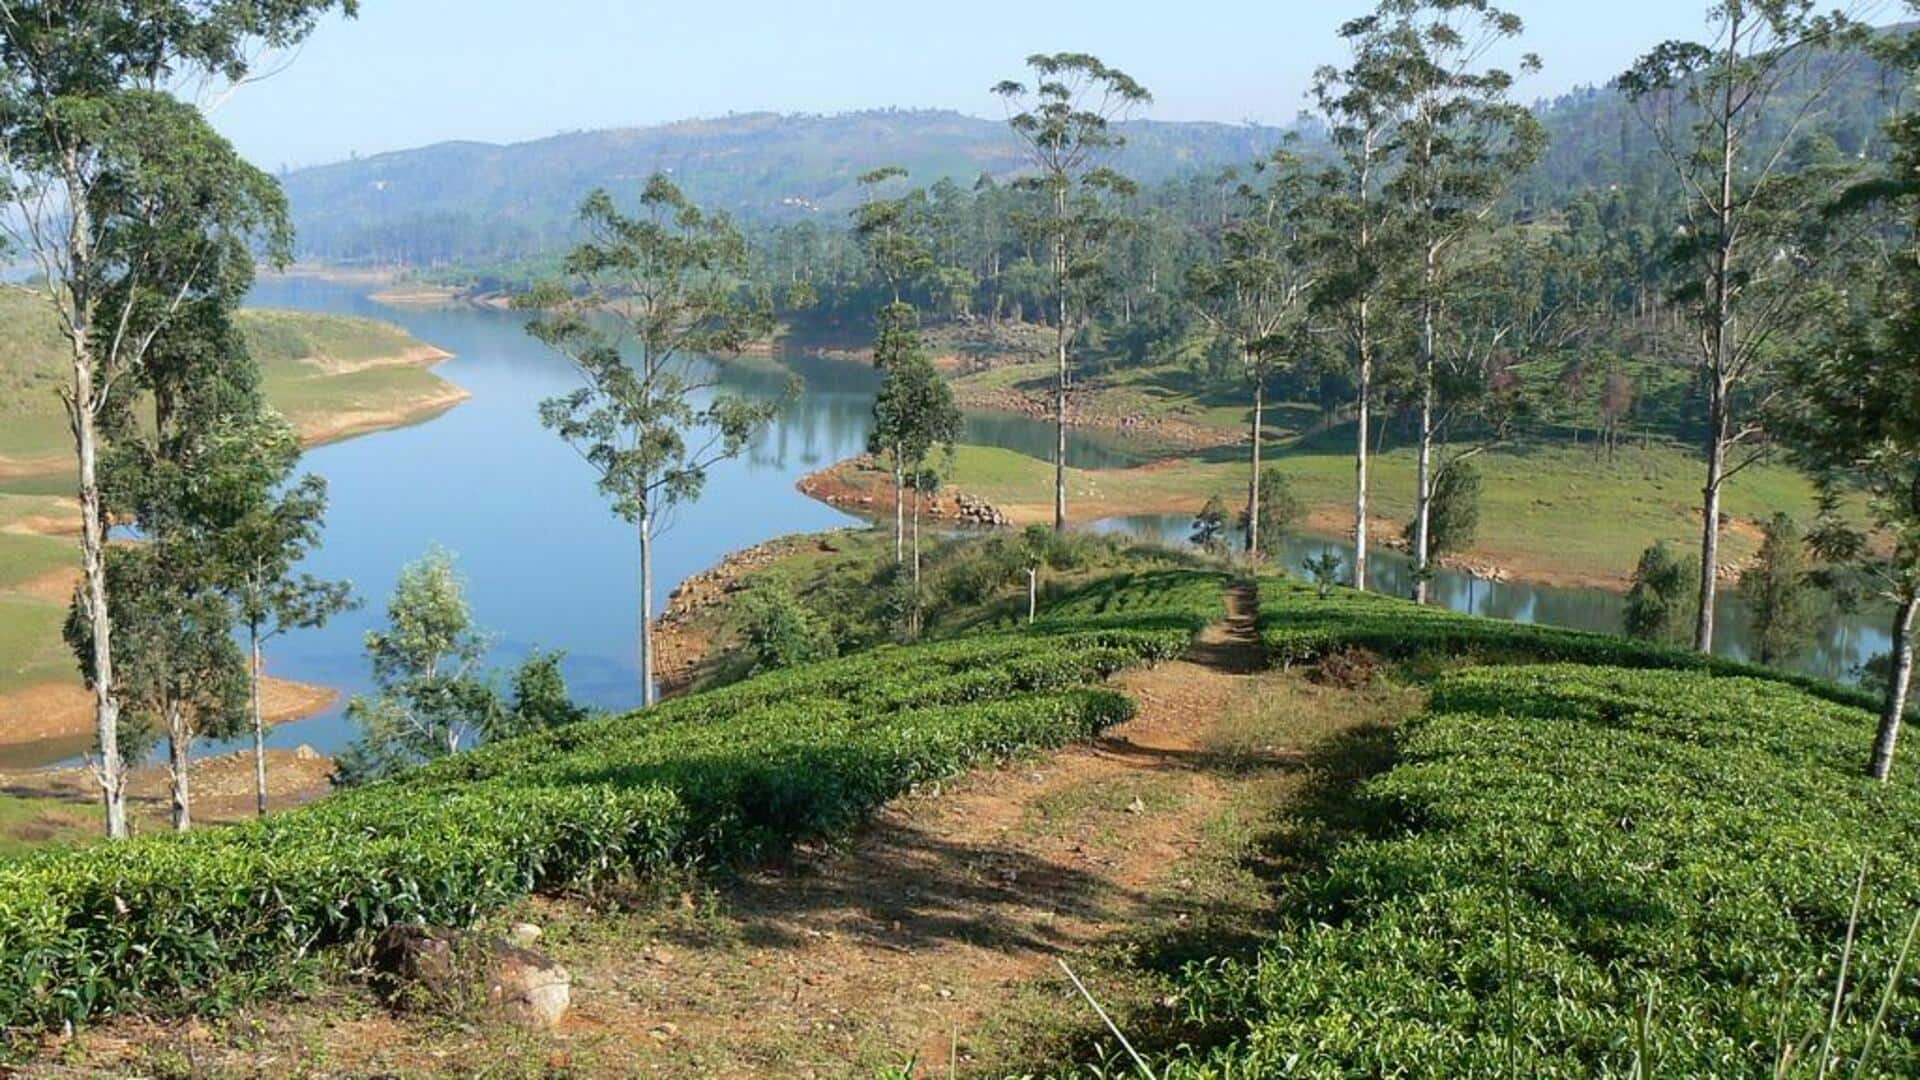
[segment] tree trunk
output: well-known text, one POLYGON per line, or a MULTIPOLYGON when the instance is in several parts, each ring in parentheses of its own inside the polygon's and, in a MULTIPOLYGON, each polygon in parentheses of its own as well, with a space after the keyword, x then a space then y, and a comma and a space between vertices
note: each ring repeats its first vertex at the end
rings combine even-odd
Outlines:
POLYGON ((262 652, 258 626, 249 625, 249 634, 251 661, 250 682, 250 707, 253 735, 257 814, 264 816, 268 809, 268 787, 264 736, 265 732, 261 694, 261 686, 263 669, 262 652))
POLYGON ((1263 426, 1264 380, 1256 373, 1253 390, 1253 412, 1251 436, 1251 474, 1249 483, 1248 524, 1246 547, 1250 560, 1257 563, 1260 555, 1259 536, 1261 509, 1260 491, 1261 449, 1263 426))
POLYGON ((894 533, 896 566, 904 560, 904 476, 900 447, 896 444, 893 453, 894 512, 895 528, 894 533))
POLYGON ((920 528, 921 493, 917 483, 913 490, 912 531, 912 561, 911 566, 913 590, 912 625, 913 636, 917 639, 921 629, 921 602, 920 585, 921 581, 920 528))
POLYGON ((650 511, 643 511, 638 527, 641 555, 639 642, 640 675, 643 707, 650 707, 658 700, 654 677, 653 610, 652 520, 650 511))
POLYGON ((1905 704, 1909 689, 1914 665, 1913 633, 1917 609, 1920 609, 1920 597, 1909 596, 1900 605, 1893 620, 1890 656, 1892 663, 1882 713, 1874 745, 1869 774, 1873 779, 1884 782, 1889 778, 1897 740, 1905 716, 1905 704))
MULTIPOLYGON (((1372 356, 1363 331, 1360 352, 1360 370, 1357 412, 1355 515, 1354 534, 1355 549, 1353 571, 1353 588, 1362 591, 1367 591, 1368 531, 1368 485, 1370 406, 1372 372, 1372 356)), ((1365 322, 1366 302, 1361 305, 1363 327, 1365 322)))
POLYGON ((1702 653, 1711 653, 1715 634, 1714 610, 1717 597, 1717 571, 1720 534, 1720 508, 1725 466, 1727 416, 1724 393, 1716 380, 1711 412, 1706 483, 1703 488, 1701 559, 1701 574, 1698 596, 1699 604, 1694 637, 1695 650, 1702 653))
POLYGON ((177 832, 186 832, 191 828, 189 777, 189 754, 191 735, 177 706, 172 706, 169 712, 168 724, 169 768, 171 780, 171 827, 177 832))
POLYGON ((117 840, 126 837, 125 770, 118 743, 118 707, 115 696, 105 568, 107 527, 97 476, 98 434, 94 396, 96 375, 90 335, 92 304, 84 278, 91 272, 90 225, 84 200, 73 201, 83 188, 71 173, 68 188, 72 209, 70 293, 74 309, 70 337, 73 382, 68 413, 77 456, 83 579, 83 616, 89 625, 96 736, 100 759, 95 771, 102 793, 106 835, 117 840))
POLYGON ((1027 622, 1030 624, 1034 622, 1037 616, 1037 581, 1038 567, 1031 566, 1026 569, 1029 581, 1028 596, 1028 615, 1027 622))
POLYGON ((1433 423, 1435 346, 1435 320, 1432 296, 1435 274, 1435 252, 1430 245, 1426 253, 1423 274, 1424 286, 1421 304, 1420 386, 1421 392, 1416 480, 1416 507, 1414 549, 1414 600, 1425 605, 1429 597, 1431 504, 1433 488, 1432 450, 1434 438, 1433 423))
MULTIPOLYGON (((1055 532, 1064 532, 1067 524, 1066 496, 1067 442, 1067 403, 1069 372, 1068 355, 1068 319, 1066 238, 1063 232, 1054 238, 1054 262, 1058 323, 1056 330, 1057 371, 1055 401, 1056 435, 1055 532)), ((1065 230, 1065 187, 1057 187, 1055 193, 1056 227, 1065 230)))

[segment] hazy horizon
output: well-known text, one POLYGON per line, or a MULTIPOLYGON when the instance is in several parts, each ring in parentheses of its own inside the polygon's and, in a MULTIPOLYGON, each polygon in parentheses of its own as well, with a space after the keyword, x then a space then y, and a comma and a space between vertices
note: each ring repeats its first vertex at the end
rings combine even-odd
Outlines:
MULTIPOLYGON (((536 20, 505 0, 471 0, 454 19, 427 7, 375 3, 353 20, 327 18, 296 56, 276 58, 274 74, 242 88, 212 112, 213 121, 249 159, 268 169, 299 168, 444 142, 517 143, 585 130, 643 127, 756 113, 829 115, 888 108, 951 110, 991 120, 1001 113, 987 87, 999 79, 1019 76, 1028 53, 1064 49, 1092 52, 1144 82, 1157 98, 1143 119, 1287 126, 1303 110, 1314 67, 1340 59, 1337 26, 1374 5, 1359 0, 1320 5, 1192 2, 1179 20, 1138 18, 1134 4, 1072 0, 1040 10, 1006 0, 983 0, 962 17, 942 19, 865 0, 826 0, 803 8, 761 1, 645 14, 615 0, 549 0, 536 20)), ((1639 53, 1665 39, 1705 35, 1705 5, 1628 0, 1603 8, 1538 0, 1513 0, 1507 6, 1526 20, 1529 29, 1517 50, 1540 53, 1546 68, 1520 83, 1521 100, 1548 98, 1611 79, 1639 53)))

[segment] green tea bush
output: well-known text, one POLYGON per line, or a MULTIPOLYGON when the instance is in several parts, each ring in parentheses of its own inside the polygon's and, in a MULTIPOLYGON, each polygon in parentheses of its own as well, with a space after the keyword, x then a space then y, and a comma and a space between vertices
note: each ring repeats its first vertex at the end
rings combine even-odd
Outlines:
POLYGON ((1076 597, 1038 629, 986 633, 911 647, 892 647, 781 671, 630 715, 592 718, 497 742, 241 827, 43 853, 0 867, 0 1027, 14 1033, 132 1007, 218 1004, 283 977, 291 961, 400 921, 461 925, 533 891, 578 887, 611 875, 648 872, 670 863, 745 857, 846 827, 913 786, 982 763, 1082 740, 1131 715, 1130 700, 1092 685, 1113 671, 1180 653, 1219 606, 1224 579, 1212 574, 1145 575, 1076 597))
POLYGON ((1312 662, 1333 651, 1358 646, 1392 659, 1458 658, 1487 663, 1571 662, 1622 667, 1696 670, 1716 674, 1774 679, 1840 704, 1874 708, 1878 701, 1865 691, 1806 676, 1657 643, 1598 633, 1465 614, 1389 596, 1336 586, 1323 598, 1317 588, 1274 576, 1260 580, 1259 630, 1269 662, 1281 667, 1312 662))
MULTIPOLYGON (((1253 960, 1191 967, 1178 994, 1192 1023, 1238 1034, 1210 1051, 1175 1056, 1163 1077, 1527 1075, 1768 1076, 1789 1047, 1797 1074, 1815 1075, 1863 860, 1868 870, 1833 1054, 1853 1073, 1920 898, 1920 787, 1908 780, 1880 786, 1862 777, 1860 751, 1874 727, 1871 714, 1818 699, 1777 681, 1683 672, 1554 665, 1471 669, 1438 680, 1427 712, 1402 732, 1396 766, 1365 785, 1359 797, 1380 828, 1348 841, 1292 895, 1279 929, 1253 960)), ((1909 961, 1865 1075, 1920 1075, 1920 984, 1909 961)))

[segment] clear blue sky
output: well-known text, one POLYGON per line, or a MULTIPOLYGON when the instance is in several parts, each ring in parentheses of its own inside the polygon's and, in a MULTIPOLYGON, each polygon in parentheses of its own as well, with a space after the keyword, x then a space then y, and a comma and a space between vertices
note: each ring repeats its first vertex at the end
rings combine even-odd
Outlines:
MULTIPOLYGON (((953 108, 978 115, 1000 115, 987 86, 1020 73, 1022 57, 1035 51, 1086 50, 1131 73, 1155 93, 1154 118, 1287 123, 1300 111, 1313 67, 1340 58, 1334 29, 1372 4, 1361 0, 979 0, 959 4, 896 0, 709 0, 667 5, 628 0, 363 0, 357 21, 329 18, 283 71, 242 88, 215 110, 214 121, 251 160, 273 170, 449 140, 518 141, 569 130, 638 125, 756 110, 831 112, 886 106, 953 108)), ((1508 0, 1529 25, 1524 47, 1541 55, 1547 67, 1524 87, 1525 98, 1555 95, 1574 85, 1606 81, 1656 41, 1704 33, 1703 0, 1508 0)))

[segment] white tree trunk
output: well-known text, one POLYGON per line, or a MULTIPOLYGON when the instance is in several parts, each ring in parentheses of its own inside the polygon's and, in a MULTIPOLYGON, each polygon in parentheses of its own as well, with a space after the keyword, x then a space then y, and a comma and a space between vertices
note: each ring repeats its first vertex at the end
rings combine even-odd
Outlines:
POLYGON ((1909 597, 1900 604, 1893 622, 1890 658, 1892 662, 1888 685, 1873 750, 1869 771, 1871 778, 1883 782, 1889 779, 1897 741, 1905 714, 1905 705, 1911 683, 1914 664, 1913 632, 1915 624, 1916 610, 1920 610, 1920 598, 1909 597))
POLYGON ((253 735, 257 814, 264 816, 268 809, 268 795, 264 721, 261 690, 263 667, 262 651, 258 628, 250 625, 249 632, 251 660, 250 685, 250 707, 253 735))
POLYGON ((897 444, 892 453, 893 460, 894 510, 894 541, 896 566, 904 560, 904 478, 901 450, 897 444))
POLYGON ((1253 411, 1251 437, 1251 474, 1249 482, 1248 525, 1246 548, 1251 561, 1257 562, 1260 556, 1259 537, 1261 511, 1260 488, 1261 457, 1263 426, 1264 381, 1256 373, 1253 391, 1253 411))
POLYGON ((98 483, 97 464, 99 441, 94 395, 96 374, 91 335, 92 300, 86 280, 92 271, 91 225, 76 164, 69 163, 67 190, 72 211, 69 224, 70 296, 73 307, 70 330, 72 380, 69 418, 76 451, 82 531, 83 613, 89 625, 96 736, 100 759, 94 771, 102 792, 106 835, 115 839, 126 838, 125 769, 118 743, 118 707, 115 696, 105 565, 107 524, 98 483))
POLYGON ((1037 614, 1037 582, 1038 568, 1030 565, 1027 569, 1028 583, 1028 611, 1027 620, 1030 625, 1035 621, 1037 614))
POLYGON ((171 782, 171 827, 177 832, 187 832, 191 827, 189 779, 189 754, 192 736, 177 705, 170 709, 168 724, 169 766, 171 782))
MULTIPOLYGON (((1363 332, 1361 346, 1357 417, 1354 543, 1353 587, 1362 592, 1368 589, 1368 548, 1369 440, 1372 357, 1363 332)), ((1366 303, 1362 301, 1362 321, 1364 326, 1366 303)))
POLYGON ((642 514, 638 528, 641 552, 641 564, 639 638, 639 659, 643 707, 651 707, 657 700, 654 672, 653 625, 653 608, 652 519, 649 511, 642 514))
POLYGON ((1724 394, 1716 389, 1710 408, 1711 414, 1708 451, 1707 476, 1703 489, 1701 559, 1701 572, 1694 643, 1696 650, 1702 653, 1712 653, 1715 633, 1715 608, 1718 582, 1717 573, 1720 532, 1720 509, 1725 467, 1727 417, 1724 394))

